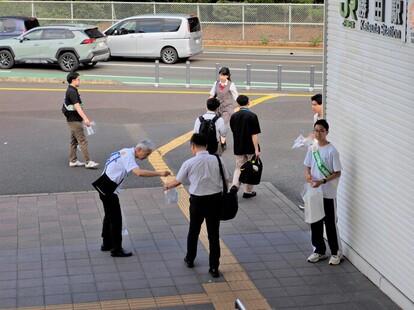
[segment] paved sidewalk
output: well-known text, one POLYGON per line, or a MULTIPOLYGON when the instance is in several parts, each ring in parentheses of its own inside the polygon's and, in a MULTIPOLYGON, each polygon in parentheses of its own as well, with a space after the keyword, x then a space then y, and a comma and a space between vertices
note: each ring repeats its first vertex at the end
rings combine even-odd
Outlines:
POLYGON ((326 260, 312 265, 305 260, 311 251, 307 224, 302 221, 303 213, 269 183, 262 183, 257 188, 258 196, 251 199, 240 199, 240 209, 236 219, 228 222, 222 222, 221 229, 222 246, 221 277, 214 280, 208 273, 208 254, 203 245, 207 243, 206 233, 203 229, 194 269, 188 269, 183 263, 188 225, 188 195, 184 188, 180 188, 180 199, 178 206, 165 204, 164 195, 160 188, 133 189, 124 191, 120 197, 128 223, 129 235, 124 237, 124 246, 135 254, 129 258, 112 258, 109 253, 100 251, 101 240, 100 235, 103 209, 96 193, 90 192, 16 196, 0 196, 0 309, 7 309, 184 309, 234 309, 235 298, 240 299, 248 310, 265 309, 399 309, 392 301, 345 259, 340 266, 329 266, 326 260))

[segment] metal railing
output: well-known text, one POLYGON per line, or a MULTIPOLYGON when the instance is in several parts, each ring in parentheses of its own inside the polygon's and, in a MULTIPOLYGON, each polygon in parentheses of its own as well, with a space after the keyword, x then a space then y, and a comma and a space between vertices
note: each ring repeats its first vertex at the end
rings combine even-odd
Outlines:
POLYGON ((296 4, 230 3, 182 3, 142 2, 109 2, 87 1, 0 1, 0 12, 7 12, 7 15, 13 15, 34 16, 38 18, 41 24, 53 24, 65 22, 84 23, 92 23, 98 25, 99 29, 104 30, 117 21, 130 16, 153 13, 174 13, 197 14, 202 24, 204 41, 234 42, 245 41, 266 45, 276 43, 295 42, 317 44, 322 42, 324 18, 324 4, 296 4))
MULTIPOLYGON (((232 68, 232 77, 236 84, 237 88, 249 90, 252 89, 272 89, 277 91, 281 91, 285 89, 304 89, 312 92, 315 89, 321 89, 322 71, 315 71, 315 65, 310 65, 308 70, 297 71, 289 70, 283 70, 282 64, 275 66, 274 69, 252 69, 252 65, 247 63, 245 68, 232 68), (321 81, 316 85, 315 80, 321 81), (256 79, 252 73, 256 73, 256 79), (264 77, 265 73, 268 76, 264 77), (291 76, 287 77, 288 73, 291 76)), ((154 87, 167 86, 182 86, 189 88, 194 86, 211 87, 213 81, 217 80, 218 72, 221 67, 220 63, 216 63, 214 67, 199 67, 191 68, 191 61, 187 61, 181 65, 171 66, 161 65, 159 60, 155 60, 154 65, 144 65, 142 66, 151 69, 144 77, 142 69, 140 72, 141 77, 136 77, 132 76, 125 80, 120 80, 121 82, 129 84, 153 85, 154 87), (173 70, 177 73, 161 75, 161 68, 165 72, 167 70, 173 70), (207 77, 203 72, 212 71, 207 77), (196 82, 192 81, 192 77, 197 76, 196 82)))

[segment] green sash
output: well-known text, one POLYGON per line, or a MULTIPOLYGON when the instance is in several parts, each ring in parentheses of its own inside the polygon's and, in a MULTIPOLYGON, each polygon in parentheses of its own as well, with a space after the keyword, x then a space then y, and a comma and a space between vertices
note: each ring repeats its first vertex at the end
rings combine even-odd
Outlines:
POLYGON ((326 178, 327 177, 332 174, 329 170, 325 165, 321 157, 319 150, 319 148, 314 146, 314 150, 312 152, 313 157, 316 163, 316 165, 321 174, 326 178))

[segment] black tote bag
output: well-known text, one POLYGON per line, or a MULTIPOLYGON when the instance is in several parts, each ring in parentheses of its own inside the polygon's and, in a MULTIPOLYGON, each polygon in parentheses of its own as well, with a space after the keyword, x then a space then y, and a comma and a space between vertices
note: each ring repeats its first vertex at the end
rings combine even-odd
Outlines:
POLYGON ((255 185, 260 184, 263 167, 263 166, 262 162, 260 158, 256 158, 256 156, 253 156, 251 160, 244 163, 241 167, 241 173, 239 179, 240 183, 255 185))

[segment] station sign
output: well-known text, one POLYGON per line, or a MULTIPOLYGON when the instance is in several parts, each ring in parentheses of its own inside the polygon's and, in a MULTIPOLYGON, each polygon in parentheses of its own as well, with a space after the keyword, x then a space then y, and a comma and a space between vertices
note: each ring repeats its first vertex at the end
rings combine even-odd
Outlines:
POLYGON ((342 18, 342 25, 346 28, 354 29, 358 31, 369 33, 383 37, 406 42, 414 43, 414 0, 343 0, 340 4, 340 15, 342 18))

